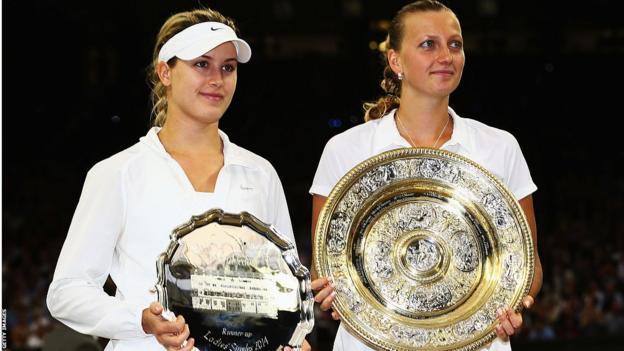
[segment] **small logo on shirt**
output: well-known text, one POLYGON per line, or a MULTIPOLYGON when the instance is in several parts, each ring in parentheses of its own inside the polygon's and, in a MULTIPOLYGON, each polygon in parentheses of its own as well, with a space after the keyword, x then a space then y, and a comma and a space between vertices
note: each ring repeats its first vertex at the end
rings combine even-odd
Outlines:
POLYGON ((240 185, 240 189, 243 190, 248 191, 252 191, 253 189, 253 188, 248 186, 242 185, 240 185))

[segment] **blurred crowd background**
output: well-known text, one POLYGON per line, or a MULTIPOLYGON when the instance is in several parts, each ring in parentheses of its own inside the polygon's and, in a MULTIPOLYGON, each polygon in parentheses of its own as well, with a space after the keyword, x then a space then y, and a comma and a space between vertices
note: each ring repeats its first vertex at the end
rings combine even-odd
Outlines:
MULTIPOLYGON (((253 48, 252 61, 240 67, 237 93, 220 126, 234 142, 267 158, 276 167, 285 188, 302 261, 309 266, 311 201, 308 190, 324 145, 330 137, 364 121, 361 103, 378 98, 381 67, 377 46, 384 38, 387 21, 407 1, 319 0, 311 2, 288 0, 244 1, 105 1, 3 1, 2 180, 2 302, 7 347, 12 350, 70 350, 70 339, 84 350, 98 350, 105 341, 73 334, 50 318, 44 300, 87 170, 98 161, 134 144, 148 130, 150 106, 145 74, 158 28, 171 13, 208 5, 237 20, 242 35, 253 48)), ((534 195, 538 229, 538 243, 544 271, 544 286, 531 311, 525 314, 526 326, 513 340, 514 350, 618 350, 624 335, 624 181, 620 168, 624 159, 620 129, 624 52, 624 22, 615 1, 597 0, 590 3, 484 0, 445 1, 460 17, 466 48, 466 66, 460 87, 451 97, 451 106, 460 114, 506 130, 517 136, 539 189, 534 195)), ((315 350, 330 350, 337 323, 317 312, 317 327, 309 339, 315 350)))

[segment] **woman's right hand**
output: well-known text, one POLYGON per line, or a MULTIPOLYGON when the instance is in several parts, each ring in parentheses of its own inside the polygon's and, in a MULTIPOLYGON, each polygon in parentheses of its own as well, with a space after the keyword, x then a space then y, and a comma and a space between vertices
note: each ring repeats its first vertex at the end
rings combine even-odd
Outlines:
MULTIPOLYGON (((332 282, 326 277, 322 277, 324 278, 319 278, 312 281, 311 286, 312 290, 316 292, 314 298, 315 302, 319 303, 322 311, 329 311, 335 298, 336 293, 332 282)), ((334 320, 340 320, 340 317, 337 312, 333 311, 332 310, 331 315, 334 320)))
POLYGON ((174 321, 168 321, 161 315, 163 311, 162 305, 157 302, 153 302, 149 307, 143 310, 142 317, 142 326, 145 333, 154 335, 159 343, 166 347, 170 351, 192 351, 194 343, 194 338, 187 339, 191 333, 182 315, 177 316, 174 321))

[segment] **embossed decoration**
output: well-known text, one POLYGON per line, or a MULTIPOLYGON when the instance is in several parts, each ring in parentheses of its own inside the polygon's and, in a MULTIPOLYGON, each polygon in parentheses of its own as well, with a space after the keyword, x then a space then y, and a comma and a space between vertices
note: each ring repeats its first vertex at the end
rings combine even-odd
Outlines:
POLYGON ((520 206, 511 193, 496 177, 474 162, 452 152, 423 148, 406 148, 386 152, 362 162, 345 175, 331 192, 319 216, 314 243, 316 268, 319 275, 333 278, 337 292, 334 307, 347 327, 365 343, 376 349, 397 350, 476 350, 494 338, 498 309, 508 305, 519 310, 521 300, 529 291, 534 265, 533 244, 528 224, 520 206))
POLYGON ((293 243, 279 234, 273 227, 262 222, 249 213, 231 214, 218 209, 212 209, 175 229, 171 235, 171 240, 167 250, 160 255, 157 261, 158 282, 156 286, 159 301, 165 309, 164 316, 183 315, 195 341, 195 347, 201 351, 216 350, 245 350, 274 351, 286 345, 299 346, 313 327, 313 300, 308 269, 300 263, 293 243))

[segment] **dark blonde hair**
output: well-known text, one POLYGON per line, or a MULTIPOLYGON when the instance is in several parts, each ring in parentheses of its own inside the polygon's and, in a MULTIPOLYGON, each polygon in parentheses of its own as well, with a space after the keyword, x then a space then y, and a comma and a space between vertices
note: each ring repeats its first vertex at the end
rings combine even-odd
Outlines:
MULTIPOLYGON (((188 11, 175 14, 168 18, 159 31, 153 53, 152 62, 149 67, 148 77, 151 88, 152 113, 153 125, 162 127, 166 119, 167 106, 166 87, 162 84, 156 71, 156 68, 159 62, 158 55, 160 50, 165 43, 176 34, 193 25, 204 22, 219 22, 227 25, 236 31, 237 30, 233 20, 212 9, 195 9, 197 10, 188 11)), ((175 63, 176 58, 174 56, 168 63, 172 68, 175 63)))
POLYGON ((404 23, 405 17, 409 14, 420 12, 439 11, 447 11, 452 12, 449 8, 440 2, 435 0, 420 0, 404 6, 394 17, 388 30, 388 35, 382 46, 381 54, 385 65, 383 72, 383 78, 380 84, 381 87, 386 94, 374 102, 369 102, 364 104, 365 115, 364 119, 367 121, 381 118, 389 111, 400 105, 400 100, 401 82, 391 68, 386 54, 389 49, 400 51, 402 41, 404 32, 404 23))

